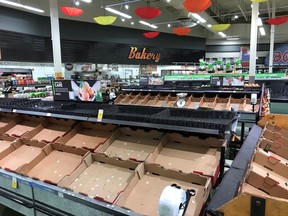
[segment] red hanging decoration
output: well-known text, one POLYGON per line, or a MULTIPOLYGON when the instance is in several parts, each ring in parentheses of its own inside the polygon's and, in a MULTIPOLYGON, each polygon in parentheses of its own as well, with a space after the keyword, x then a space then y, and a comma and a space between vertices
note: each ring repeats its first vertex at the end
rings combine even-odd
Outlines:
POLYGON ((283 24, 288 21, 288 16, 282 16, 284 17, 271 18, 266 20, 266 22, 272 25, 279 25, 283 24))
POLYGON ((143 36, 150 39, 157 37, 160 33, 161 32, 145 32, 144 34, 143 32, 143 36))
POLYGON ((188 11, 192 13, 199 13, 204 11, 209 8, 212 4, 211 0, 186 0, 182 3, 184 7, 187 11, 188 11))
POLYGON ((160 15, 161 13, 161 11, 157 8, 150 7, 146 6, 148 7, 136 8, 134 11, 136 15, 143 19, 153 19, 160 15))
POLYGON ((65 7, 61 7, 62 12, 66 15, 68 16, 75 17, 80 16, 83 12, 83 10, 75 7, 71 7, 63 6, 65 7))
POLYGON ((188 34, 189 32, 190 34, 191 29, 186 27, 176 27, 175 29, 174 27, 172 31, 174 31, 172 32, 180 36, 183 36, 188 34))

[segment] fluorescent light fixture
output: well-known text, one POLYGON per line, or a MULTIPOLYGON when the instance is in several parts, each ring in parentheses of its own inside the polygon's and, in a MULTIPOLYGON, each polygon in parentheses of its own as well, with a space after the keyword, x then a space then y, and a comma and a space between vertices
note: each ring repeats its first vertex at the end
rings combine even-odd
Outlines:
POLYGON ((130 19, 133 17, 129 15, 121 12, 117 10, 107 7, 105 7, 105 11, 106 10, 110 12, 121 16, 125 18, 130 19))
POLYGON ((157 26, 141 20, 138 22, 144 25, 148 26, 154 29, 155 29, 159 28, 157 26))
POLYGON ((198 20, 202 23, 206 23, 206 20, 202 18, 199 14, 195 13, 192 13, 192 16, 198 20))
POLYGON ((79 6, 80 4, 79 0, 78 2, 77 0, 75 3, 76 6, 79 6))
POLYGON ((165 0, 169 3, 171 0, 165 0))
POLYGON ((132 20, 131 25, 134 25, 134 22, 132 20))
POLYGON ((266 34, 264 27, 260 27, 259 30, 261 35, 263 36, 267 35, 266 34))
POLYGON ((29 6, 14 2, 13 2, 6 0, 0 0, 0 3, 6 4, 8 5, 17 7, 33 11, 41 13, 44 13, 44 10, 39 9, 34 7, 29 6))
POLYGON ((208 24, 207 27, 210 28, 213 26, 210 24, 208 24))
POLYGON ((240 17, 237 15, 235 15, 234 18, 237 19, 240 17))
POLYGON ((124 22, 125 22, 125 18, 121 18, 121 21, 124 22))
POLYGON ((170 28, 171 26, 171 24, 168 24, 167 27, 170 28))
POLYGON ((259 17, 257 20, 257 25, 259 26, 263 26, 263 23, 261 18, 259 17))
POLYGON ((226 34, 225 34, 222 32, 217 33, 224 38, 227 37, 226 34))
POLYGON ((129 5, 127 3, 125 6, 126 11, 127 10, 129 9, 129 5))
POLYGON ((93 1, 91 0, 80 0, 87 3, 91 3, 93 1))

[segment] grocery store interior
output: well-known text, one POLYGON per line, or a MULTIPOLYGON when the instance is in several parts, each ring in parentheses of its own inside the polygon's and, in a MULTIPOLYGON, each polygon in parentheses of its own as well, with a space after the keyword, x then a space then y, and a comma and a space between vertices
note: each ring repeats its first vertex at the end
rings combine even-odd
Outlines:
POLYGON ((282 0, 0 0, 0 216, 110 216, 114 215, 181 216, 287 216, 288 208, 288 16, 288 0, 282 0))

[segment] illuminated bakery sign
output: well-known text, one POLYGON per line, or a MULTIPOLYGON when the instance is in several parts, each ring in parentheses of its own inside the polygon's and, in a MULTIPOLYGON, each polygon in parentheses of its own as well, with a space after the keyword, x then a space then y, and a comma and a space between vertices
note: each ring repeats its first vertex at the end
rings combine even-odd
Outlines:
POLYGON ((146 52, 146 48, 141 49, 143 50, 138 50, 138 48, 136 47, 130 47, 130 52, 128 58, 129 59, 146 60, 154 60, 154 62, 158 63, 161 57, 160 53, 158 53, 146 52))

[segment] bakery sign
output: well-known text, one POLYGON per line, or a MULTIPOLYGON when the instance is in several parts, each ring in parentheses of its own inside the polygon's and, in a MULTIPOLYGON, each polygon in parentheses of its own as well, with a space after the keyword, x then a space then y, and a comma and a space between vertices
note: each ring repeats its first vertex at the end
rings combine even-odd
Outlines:
POLYGON ((154 60, 154 62, 158 63, 161 57, 161 54, 159 53, 147 52, 147 49, 145 48, 141 49, 143 50, 138 50, 138 48, 136 47, 130 47, 130 51, 128 57, 128 59, 146 60, 154 60))

